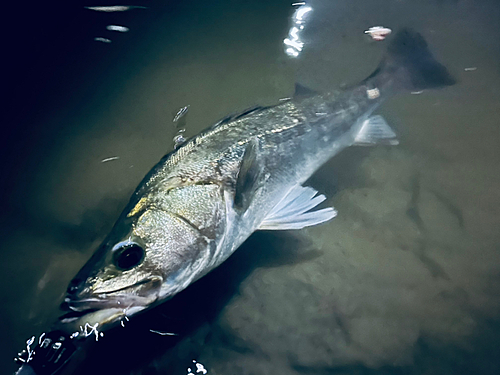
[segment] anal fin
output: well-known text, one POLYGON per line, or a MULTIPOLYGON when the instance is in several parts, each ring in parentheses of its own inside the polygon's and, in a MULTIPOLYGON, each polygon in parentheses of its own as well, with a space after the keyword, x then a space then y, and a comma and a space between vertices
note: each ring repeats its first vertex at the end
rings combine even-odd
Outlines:
POLYGON ((399 144, 394 131, 390 127, 382 116, 378 115, 370 117, 364 121, 355 137, 354 145, 366 146, 377 145, 395 145, 399 144))
POLYGON ((314 211, 310 211, 324 201, 327 198, 322 194, 315 196, 318 192, 314 189, 310 187, 304 187, 297 185, 290 190, 287 194, 272 210, 261 224, 258 229, 263 230, 278 230, 301 229, 305 227, 312 226, 328 221, 336 216, 337 212, 334 208, 330 207, 314 211))

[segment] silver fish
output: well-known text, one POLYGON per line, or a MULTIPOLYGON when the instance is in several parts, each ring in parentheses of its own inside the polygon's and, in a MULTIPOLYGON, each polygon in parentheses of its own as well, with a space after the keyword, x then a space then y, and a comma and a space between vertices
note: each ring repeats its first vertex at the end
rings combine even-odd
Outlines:
POLYGON ((312 188, 301 186, 319 167, 342 150, 352 145, 398 144, 395 134, 381 116, 372 116, 373 111, 387 98, 401 91, 409 92, 455 84, 447 69, 435 60, 421 35, 405 28, 395 35, 385 57, 375 72, 359 84, 339 92, 303 95, 270 107, 257 107, 222 120, 162 158, 140 183, 112 230, 91 258, 70 283, 63 308, 72 312, 61 317, 68 330, 87 324, 104 329, 138 312, 156 305, 170 298, 221 264, 255 231, 298 229, 326 222, 337 215, 333 207, 315 208, 327 198, 312 188))

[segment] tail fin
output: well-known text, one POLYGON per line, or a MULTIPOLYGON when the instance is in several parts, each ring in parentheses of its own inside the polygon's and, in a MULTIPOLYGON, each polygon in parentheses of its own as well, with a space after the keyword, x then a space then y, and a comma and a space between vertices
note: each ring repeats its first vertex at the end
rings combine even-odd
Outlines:
POLYGON ((436 60, 431 53, 425 40, 420 34, 410 29, 402 29, 396 34, 388 47, 387 54, 379 66, 375 71, 366 81, 372 80, 378 86, 382 85, 386 82, 391 82, 394 88, 415 91, 431 88, 435 88, 452 85, 456 82, 445 67, 436 60))

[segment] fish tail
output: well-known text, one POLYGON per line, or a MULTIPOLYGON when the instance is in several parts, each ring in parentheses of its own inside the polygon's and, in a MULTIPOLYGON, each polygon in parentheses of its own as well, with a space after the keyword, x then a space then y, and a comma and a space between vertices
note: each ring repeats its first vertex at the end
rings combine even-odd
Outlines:
POLYGON ((399 90, 417 91, 432 88, 436 88, 453 85, 456 81, 444 66, 436 60, 430 51, 426 42, 422 35, 410 29, 405 28, 399 31, 394 37, 389 45, 385 56, 379 66, 365 81, 372 84, 377 87, 390 85, 392 89, 399 90))

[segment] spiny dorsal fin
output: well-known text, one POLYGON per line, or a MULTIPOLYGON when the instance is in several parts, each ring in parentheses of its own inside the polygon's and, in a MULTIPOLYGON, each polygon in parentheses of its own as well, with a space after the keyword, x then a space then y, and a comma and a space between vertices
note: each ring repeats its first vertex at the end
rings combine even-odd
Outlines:
POLYGON ((256 189, 258 181, 262 171, 262 167, 258 155, 259 144, 258 140, 255 136, 248 143, 241 162, 236 183, 234 202, 235 209, 244 212, 248 207, 250 205, 251 199, 256 189))
POLYGON ((309 88, 298 83, 295 84, 294 98, 311 96, 319 94, 317 92, 309 88))
POLYGON ((300 229, 305 227, 312 226, 325 222, 333 218, 337 215, 337 211, 333 207, 329 207, 314 211, 310 211, 324 201, 327 198, 322 194, 315 196, 318 192, 314 189, 310 187, 304 187, 297 185, 290 190, 281 201, 277 204, 260 225, 258 229, 263 230, 277 230, 300 229))

